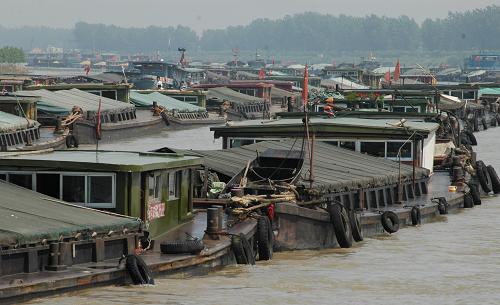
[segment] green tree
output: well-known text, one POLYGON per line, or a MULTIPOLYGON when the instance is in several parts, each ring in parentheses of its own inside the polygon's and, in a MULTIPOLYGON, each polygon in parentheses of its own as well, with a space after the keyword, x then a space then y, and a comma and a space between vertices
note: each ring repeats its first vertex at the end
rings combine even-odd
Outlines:
POLYGON ((7 46, 0 49, 0 63, 22 63, 26 61, 24 52, 21 48, 11 47, 7 46))

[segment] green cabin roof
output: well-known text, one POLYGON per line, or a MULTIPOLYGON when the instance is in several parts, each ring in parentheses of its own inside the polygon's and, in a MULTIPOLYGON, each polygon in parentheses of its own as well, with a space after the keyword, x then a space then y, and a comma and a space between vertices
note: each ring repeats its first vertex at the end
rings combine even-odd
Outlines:
POLYGON ((180 112, 204 112, 207 110, 205 108, 201 107, 185 102, 176 99, 158 92, 146 93, 141 93, 134 91, 130 91, 130 99, 133 104, 139 107, 150 107, 154 104, 152 103, 157 101, 158 105, 165 107, 168 110, 176 110, 180 112))
POLYGON ((0 165, 11 166, 52 168, 83 171, 87 170, 92 171, 135 172, 140 172, 163 169, 178 168, 201 165, 202 163, 202 158, 195 156, 179 154, 165 154, 134 152, 103 151, 77 150, 64 150, 60 151, 53 151, 45 153, 24 154, 12 155, 8 154, 0 159, 0 165))
MULTIPOLYGON (((319 117, 309 118, 309 130, 311 134, 331 136, 340 134, 353 136, 365 134, 382 137, 391 135, 398 136, 410 135, 413 131, 426 135, 438 129, 439 124, 420 121, 406 121, 403 127, 398 127, 399 120, 350 118, 339 117, 331 118, 319 117)), ((235 136, 242 135, 258 135, 271 137, 277 135, 288 137, 292 137, 298 134, 304 134, 304 125, 301 119, 292 119, 287 119, 267 120, 263 121, 251 120, 239 122, 233 122, 224 126, 210 127, 216 138, 225 135, 235 136)))

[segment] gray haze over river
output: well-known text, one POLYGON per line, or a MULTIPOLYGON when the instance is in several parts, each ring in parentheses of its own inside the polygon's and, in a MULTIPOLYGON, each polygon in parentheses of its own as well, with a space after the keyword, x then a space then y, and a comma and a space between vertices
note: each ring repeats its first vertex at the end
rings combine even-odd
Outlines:
MULTIPOLYGON (((63 295, 34 300, 29 304, 344 304, 425 305, 464 304, 500 304, 500 197, 493 196, 483 199, 483 204, 472 209, 449 215, 440 221, 417 227, 405 228, 392 235, 357 243, 353 248, 317 251, 298 251, 275 254, 273 260, 252 266, 231 266, 205 276, 186 278, 156 278, 157 285, 144 287, 132 286, 114 286, 94 288, 63 295)), ((111 149, 145 150, 173 144, 177 147, 210 148, 202 145, 213 145, 214 149, 220 147, 220 141, 216 146, 207 128, 179 132, 166 138, 151 138, 103 147, 111 149)), ((500 146, 499 127, 476 134, 480 146, 475 148, 480 159, 500 170, 500 161, 497 156, 500 146)))

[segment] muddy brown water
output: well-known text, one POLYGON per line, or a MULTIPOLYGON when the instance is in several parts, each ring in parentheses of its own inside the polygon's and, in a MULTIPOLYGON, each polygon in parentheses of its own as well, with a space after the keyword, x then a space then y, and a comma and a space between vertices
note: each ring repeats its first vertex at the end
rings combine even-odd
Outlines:
MULTIPOLYGON (((272 261, 258 263, 254 266, 231 266, 204 276, 195 277, 157 278, 155 286, 111 286, 88 289, 52 297, 33 300, 29 304, 357 304, 419 304, 465 304, 500 304, 500 198, 496 196, 485 197, 481 206, 444 217, 439 221, 416 227, 404 228, 395 234, 367 239, 350 249, 336 249, 317 251, 299 251, 276 253, 272 261)), ((497 156, 500 146, 499 127, 476 134, 480 146, 476 148, 478 158, 500 170, 500 161, 497 156)), ((186 145, 194 144, 186 137, 186 145)))

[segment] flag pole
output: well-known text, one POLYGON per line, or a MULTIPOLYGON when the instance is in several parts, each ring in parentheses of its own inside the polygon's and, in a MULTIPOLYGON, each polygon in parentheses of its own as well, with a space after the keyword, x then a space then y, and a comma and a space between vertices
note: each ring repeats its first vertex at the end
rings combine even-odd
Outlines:
POLYGON ((98 107, 96 122, 96 129, 95 133, 96 139, 96 163, 98 163, 98 147, 99 141, 101 137, 101 109, 102 101, 100 97, 98 107))
POLYGON ((308 113, 307 109, 308 103, 308 66, 306 63, 304 72, 303 93, 303 103, 304 107, 305 123, 307 142, 309 163, 309 176, 310 188, 312 188, 313 178, 313 165, 312 148, 312 144, 310 140, 309 130, 308 113))

